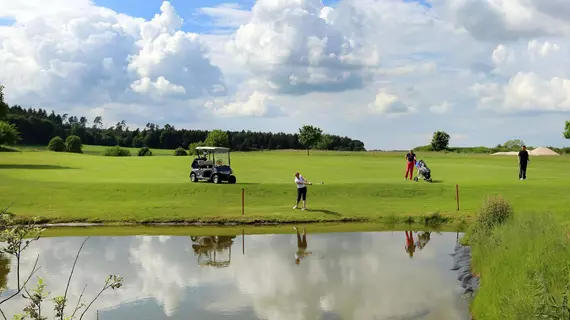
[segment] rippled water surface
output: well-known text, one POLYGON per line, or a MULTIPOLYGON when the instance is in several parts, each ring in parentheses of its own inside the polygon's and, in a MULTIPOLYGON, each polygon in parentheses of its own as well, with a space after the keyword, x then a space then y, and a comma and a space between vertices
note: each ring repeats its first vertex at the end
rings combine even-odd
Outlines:
MULTIPOLYGON (((313 234, 308 230, 304 241, 302 227, 299 235, 291 228, 291 234, 267 235, 241 235, 241 229, 233 236, 150 236, 90 237, 80 257, 70 290, 73 304, 86 284, 85 298, 90 299, 98 292, 108 274, 120 274, 124 279, 124 287, 105 293, 93 306, 88 319, 95 319, 97 311, 100 320, 133 319, 341 319, 467 319, 467 305, 452 268, 452 254, 458 235, 454 233, 395 232, 358 232, 313 234)), ((44 278, 48 289, 55 296, 63 293, 72 264, 83 237, 41 238, 26 252, 21 274, 28 274, 38 253, 41 269, 37 274, 44 278)), ((3 307, 4 312, 11 315, 23 307, 22 300, 13 300, 3 307)), ((8 289, 3 296, 10 293, 16 285, 13 266, 8 278, 8 289)))

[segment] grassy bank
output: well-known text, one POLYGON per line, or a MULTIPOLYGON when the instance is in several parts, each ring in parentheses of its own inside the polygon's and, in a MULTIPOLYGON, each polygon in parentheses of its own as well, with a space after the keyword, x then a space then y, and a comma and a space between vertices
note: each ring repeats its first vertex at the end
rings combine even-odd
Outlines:
MULTIPOLYGON (((147 226, 135 225, 133 226, 69 227, 52 227, 48 228, 42 233, 42 237, 52 237, 75 236, 83 237, 88 236, 137 236, 141 235, 156 236, 209 236, 232 235, 283 234, 289 234, 294 232, 292 225, 256 226, 147 226)), ((457 226, 443 225, 426 226, 419 224, 388 224, 384 223, 380 224, 372 223, 321 223, 317 224, 303 224, 311 234, 345 232, 380 232, 391 231, 390 232, 416 230, 439 232, 462 232, 455 227, 457 226)))
POLYGON ((565 314, 557 307, 562 307, 562 297, 567 294, 570 283, 570 242, 565 229, 549 214, 516 213, 514 217, 504 224, 494 227, 489 234, 476 236, 472 231, 468 242, 472 249, 472 265, 474 272, 481 275, 481 287, 471 305, 472 313, 475 319, 569 319, 570 313, 565 314))
POLYGON ((60 222, 84 221, 103 222, 225 222, 229 221, 248 223, 263 221, 267 222, 404 221, 421 222, 437 213, 437 219, 470 220, 487 196, 500 193, 512 201, 516 209, 553 213, 559 221, 566 223, 570 220, 564 213, 567 207, 565 186, 570 178, 570 172, 566 168, 570 160, 567 156, 534 158, 528 172, 529 180, 520 182, 517 178, 518 170, 515 157, 421 153, 417 155, 426 160, 433 172, 434 183, 404 181, 404 154, 389 153, 312 152, 308 157, 304 151, 286 151, 235 153, 232 157, 232 166, 238 179, 237 185, 216 185, 205 183, 190 183, 188 176, 191 157, 164 156, 115 158, 99 156, 102 148, 85 146, 86 154, 71 154, 44 152, 0 153, 0 207, 16 202, 10 211, 22 218, 41 216, 43 221, 60 222), (292 210, 295 194, 293 174, 297 169, 316 184, 309 187, 309 211, 292 210), (460 186, 461 209, 456 211, 455 184, 460 186), (241 188, 245 188, 245 216, 241 215, 241 188))

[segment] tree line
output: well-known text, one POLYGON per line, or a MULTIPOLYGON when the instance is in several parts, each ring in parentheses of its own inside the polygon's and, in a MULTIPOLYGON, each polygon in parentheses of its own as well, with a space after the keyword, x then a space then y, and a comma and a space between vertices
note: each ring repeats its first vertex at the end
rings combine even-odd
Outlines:
MULTIPOLYGON (((534 147, 526 145, 525 142, 519 139, 513 139, 497 145, 493 147, 486 147, 482 146, 474 147, 450 147, 449 145, 451 138, 449 134, 443 131, 437 131, 433 133, 431 142, 429 145, 421 146, 414 148, 415 151, 427 151, 463 153, 490 153, 510 151, 519 151, 524 145, 530 150, 534 149, 534 147)), ((570 148, 568 147, 561 148, 550 146, 546 147, 560 154, 570 154, 570 148)), ((563 135, 566 139, 570 139, 570 121, 566 121, 563 135)))
MULTIPOLYGON (((192 144, 204 142, 210 132, 206 130, 198 130, 178 129, 168 123, 162 127, 153 123, 147 123, 143 129, 130 129, 124 120, 110 126, 104 125, 102 117, 95 117, 91 122, 85 117, 70 116, 66 114, 57 114, 53 111, 49 113, 42 109, 24 108, 16 104, 6 110, 4 117, 6 122, 16 127, 19 133, 19 143, 23 145, 47 145, 53 137, 59 136, 64 140, 69 136, 78 136, 83 144, 91 145, 133 147, 146 147, 158 149, 175 149, 179 147, 186 149, 192 144)), ((282 149, 306 149, 305 145, 301 143, 299 134, 244 131, 226 131, 228 139, 227 146, 236 151, 275 150, 282 149)), ((364 143, 361 141, 335 135, 323 134, 318 142, 311 146, 313 149, 345 151, 365 151, 364 143)))

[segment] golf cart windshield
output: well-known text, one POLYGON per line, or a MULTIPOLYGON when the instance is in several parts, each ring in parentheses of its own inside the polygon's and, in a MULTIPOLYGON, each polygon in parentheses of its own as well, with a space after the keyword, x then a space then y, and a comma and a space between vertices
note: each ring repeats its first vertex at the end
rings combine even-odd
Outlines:
POLYGON ((229 154, 230 150, 229 148, 217 147, 197 147, 196 150, 198 157, 212 162, 213 166, 217 167, 222 166, 230 166, 230 158, 229 154))

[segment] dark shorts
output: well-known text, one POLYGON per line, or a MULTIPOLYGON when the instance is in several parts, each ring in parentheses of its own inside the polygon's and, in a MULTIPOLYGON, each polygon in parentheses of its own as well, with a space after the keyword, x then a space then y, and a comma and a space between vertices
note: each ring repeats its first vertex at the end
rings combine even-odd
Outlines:
POLYGON ((307 192, 307 187, 303 187, 301 188, 297 188, 297 201, 300 201, 302 199, 304 201, 306 200, 307 192))

